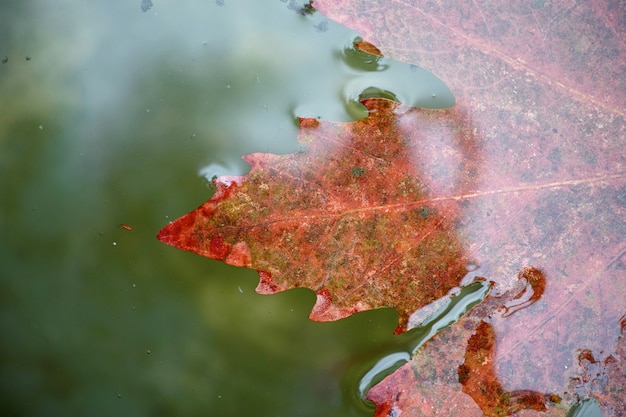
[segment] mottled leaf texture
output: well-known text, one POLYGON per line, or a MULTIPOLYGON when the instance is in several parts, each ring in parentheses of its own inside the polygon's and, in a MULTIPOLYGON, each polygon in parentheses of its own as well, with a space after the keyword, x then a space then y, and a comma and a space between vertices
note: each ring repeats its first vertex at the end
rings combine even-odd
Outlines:
POLYGON ((222 177, 215 180, 217 191, 211 199, 197 210, 173 222, 160 232, 159 239, 174 246, 234 265, 257 269, 262 277, 257 292, 272 293, 295 287, 307 287, 317 292, 317 301, 311 314, 312 319, 322 321, 334 320, 362 310, 385 307, 396 308, 400 315, 399 331, 405 330, 409 315, 420 307, 444 295, 466 275, 468 262, 455 231, 458 215, 465 203, 464 195, 474 191, 480 160, 475 152, 472 133, 462 126, 468 124, 463 115, 454 110, 424 110, 401 108, 391 101, 370 99, 363 102, 371 112, 365 120, 349 123, 321 122, 315 119, 301 119, 301 152, 288 155, 255 154, 246 156, 252 171, 244 177, 222 177), (429 157, 438 153, 442 155, 435 164, 429 157))
POLYGON ((510 286, 512 276, 528 264, 544 274, 547 285, 541 299, 510 317, 494 316, 485 323, 464 327, 460 322, 447 331, 464 335, 446 342, 443 332, 425 345, 407 365, 372 389, 369 396, 377 403, 377 415, 415 416, 486 415, 565 415, 574 402, 592 397, 599 403, 604 416, 626 416, 623 320, 626 309, 626 119, 626 3, 617 0, 548 2, 332 0, 316 0, 315 5, 326 15, 358 31, 388 57, 426 67, 447 83, 457 98, 457 110, 472 126, 459 126, 472 134, 482 164, 478 169, 477 190, 456 222, 456 237, 462 242, 463 254, 478 264, 480 274, 497 283, 494 288, 510 286), (533 407, 519 410, 484 403, 470 394, 477 390, 461 389, 459 380, 480 381, 479 373, 497 376, 498 382, 484 383, 482 390, 498 387, 503 392, 534 392, 560 396, 561 403, 545 401, 546 411, 533 407), (433 369, 449 369, 450 377, 425 384, 423 362, 432 362, 433 369), (488 347, 483 371, 478 371, 476 362, 465 357, 480 352, 479 339, 488 347), (465 362, 468 372, 459 374, 457 369, 465 362), (443 356, 432 345, 445 346, 443 356), (447 362, 454 357, 454 367, 447 362))

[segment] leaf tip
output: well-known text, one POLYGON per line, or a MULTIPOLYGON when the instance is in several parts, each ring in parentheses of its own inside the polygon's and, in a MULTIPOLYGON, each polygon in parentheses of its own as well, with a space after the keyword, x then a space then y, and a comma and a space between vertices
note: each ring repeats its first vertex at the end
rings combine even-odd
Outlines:
POLYGON ((198 252, 193 249, 197 246, 197 239, 187 231, 191 229, 189 225, 190 220, 189 217, 191 213, 190 213, 164 226, 157 234, 157 239, 163 243, 187 251, 198 252))
POLYGON ((360 302, 349 308, 342 308, 336 305, 329 289, 322 289, 316 292, 316 301, 309 316, 311 320, 319 322, 326 322, 339 320, 361 311, 367 310, 371 307, 360 302))
POLYGON ((255 290, 256 293, 261 294, 273 294, 279 291, 277 284, 273 281, 271 273, 262 270, 258 270, 260 280, 255 290))
POLYGON ((173 236, 175 236, 176 232, 179 228, 176 222, 171 222, 162 228, 157 234, 157 240, 162 242, 171 246, 175 246, 173 236))
POLYGON ((316 293, 316 301, 311 311, 310 318, 315 321, 328 321, 324 319, 331 308, 332 304, 332 295, 328 289, 322 289, 316 293))
POLYGON ((299 120, 299 124, 301 129, 311 128, 315 128, 319 126, 320 121, 316 118, 312 118, 300 117, 299 120))

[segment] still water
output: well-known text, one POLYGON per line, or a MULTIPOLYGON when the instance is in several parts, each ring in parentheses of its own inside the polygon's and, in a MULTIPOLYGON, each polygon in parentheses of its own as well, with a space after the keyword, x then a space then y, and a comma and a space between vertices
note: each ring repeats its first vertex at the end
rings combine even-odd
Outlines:
POLYGON ((3 413, 14 416, 121 415, 146 416, 222 415, 227 416, 369 416, 373 409, 359 400, 354 371, 408 342, 393 337, 397 314, 389 310, 366 312, 335 323, 314 323, 306 319, 316 297, 305 289, 269 296, 254 294, 258 274, 169 248, 154 239, 161 226, 203 203, 212 194, 208 181, 214 175, 246 173, 248 167, 239 157, 250 152, 296 152, 297 115, 331 120, 349 120, 365 116, 357 98, 364 90, 410 103, 442 108, 454 102, 446 87, 420 68, 363 55, 351 47, 356 35, 317 14, 305 15, 293 1, 137 1, 118 0, 98 2, 15 0, 3 2, 0 18, 0 296, 0 388, 3 413), (370 70, 386 67, 391 78, 370 70))

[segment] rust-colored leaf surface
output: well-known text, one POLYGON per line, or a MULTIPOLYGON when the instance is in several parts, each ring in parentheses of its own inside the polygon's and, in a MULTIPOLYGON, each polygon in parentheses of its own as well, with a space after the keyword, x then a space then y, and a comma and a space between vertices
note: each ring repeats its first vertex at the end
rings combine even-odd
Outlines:
POLYGON ((272 293, 295 287, 307 287, 317 292, 317 301, 311 314, 312 319, 322 321, 335 320, 362 310, 389 307, 397 309, 400 316, 398 331, 405 330, 409 315, 420 307, 443 296, 465 276, 469 263, 457 234, 459 214, 467 203, 464 195, 475 193, 481 161, 464 115, 455 109, 443 111, 408 109, 386 100, 368 100, 363 102, 371 112, 365 120, 349 123, 334 123, 302 118, 300 140, 302 152, 288 155, 255 154, 246 156, 252 171, 244 177, 222 177, 215 180, 217 191, 211 199, 198 209, 166 226, 159 234, 159 239, 174 246, 234 265, 260 270, 261 279, 257 292, 272 293), (437 163, 430 158, 438 152, 440 156, 437 163))
POLYGON ((377 404, 377 415, 421 416, 426 415, 565 415, 576 401, 594 397, 605 416, 626 416, 625 369, 623 322, 626 309, 626 24, 626 4, 618 1, 523 2, 453 1, 316 0, 315 5, 326 15, 360 32, 386 56, 425 67, 446 82, 457 98, 456 111, 466 115, 460 129, 473 133, 473 145, 480 162, 475 192, 464 195, 467 205, 457 215, 455 234, 466 256, 479 266, 479 274, 495 282, 494 288, 506 291, 517 271, 529 265, 543 272, 546 284, 541 297, 509 317, 495 314, 485 325, 466 328, 459 322, 448 331, 460 334, 455 340, 445 340, 444 331, 426 344, 407 365, 372 389, 369 395, 377 404), (545 411, 531 404, 519 410, 496 396, 484 402, 494 390, 506 393, 540 393, 545 411), (432 362, 431 369, 448 369, 447 378, 424 383, 423 362, 432 362), (483 349, 487 354, 483 370, 470 357, 483 349), (481 390, 462 386, 460 382, 483 381, 481 390), (446 355, 439 355, 433 345, 440 346, 446 355), (482 338, 485 348, 476 346, 482 338))

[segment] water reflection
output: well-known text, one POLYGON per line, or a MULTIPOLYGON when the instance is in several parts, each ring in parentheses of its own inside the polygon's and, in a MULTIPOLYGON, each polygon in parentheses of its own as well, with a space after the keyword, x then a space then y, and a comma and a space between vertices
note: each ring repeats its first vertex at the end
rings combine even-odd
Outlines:
MULTIPOLYGON (((35 0, 3 3, 0 32, 9 34, 2 55, 0 90, 11 102, 3 108, 0 126, 0 209, 2 312, 2 383, 7 413, 46 414, 136 415, 141 414, 182 415, 215 408, 231 415, 272 415, 314 410, 332 413, 339 399, 337 360, 380 343, 393 328, 390 312, 377 312, 321 327, 308 324, 304 317, 314 301, 311 295, 239 299, 252 293, 256 276, 167 250, 153 240, 155 229, 211 196, 200 177, 244 173, 249 167, 239 156, 258 151, 283 153, 300 150, 294 139, 297 129, 296 116, 322 109, 357 118, 360 104, 353 102, 354 109, 315 101, 318 76, 321 90, 336 104, 356 96, 323 79, 337 75, 337 66, 354 64, 337 54, 328 69, 307 52, 309 43, 292 39, 307 65, 301 74, 288 65, 283 75, 272 61, 284 36, 266 29, 276 21, 257 22, 259 16, 275 15, 248 3, 250 13, 240 9, 241 2, 224 1, 222 9, 211 2, 159 2, 142 14, 136 2, 81 3, 68 1, 61 4, 35 0), (294 308, 301 313, 300 321, 284 320, 294 308), (293 96, 283 96, 287 84, 295 88, 293 96), (120 223, 133 225, 132 233, 120 228, 120 223), (249 394, 245 405, 237 395, 249 394)), ((518 197, 513 207, 461 198, 458 203, 472 211, 457 219, 458 225, 503 228, 506 216, 514 219, 525 210, 537 214, 536 221, 516 234, 520 242, 505 256, 490 249, 510 244, 510 235, 473 245, 472 254, 494 262, 480 274, 509 277, 498 266, 513 270, 526 260, 551 258, 547 252, 521 260, 517 255, 533 244, 527 233, 540 229, 543 241, 571 252, 574 240, 613 242, 624 199, 606 187, 593 191, 594 206, 578 197, 585 192, 581 181, 567 191, 533 205, 518 197), (589 217, 607 220, 591 233, 582 233, 589 217), (580 216, 564 216, 568 204, 585 208, 580 216), (550 227, 566 231, 565 224, 576 224, 576 233, 549 234, 550 227)), ((572 322, 576 331, 556 339, 559 343, 575 334, 589 341, 596 362, 605 346, 613 346, 614 326, 591 326, 599 300, 586 298, 576 309, 585 322, 560 319, 561 326, 572 322)), ((437 181, 428 186, 432 189, 469 185, 478 173, 500 179, 507 177, 478 156, 459 177, 457 168, 447 171, 443 162, 423 165, 437 181)), ((457 161, 456 143, 475 144, 471 116, 460 111, 453 116, 466 119, 468 128, 442 146, 443 152, 424 149, 422 154, 457 161)), ((611 290, 604 295, 615 305, 622 302, 623 266, 608 268, 601 278, 611 290)), ((573 277, 560 289, 584 296, 591 280, 581 282, 563 260, 549 273, 573 277)), ((328 32, 328 24, 296 14, 281 3, 299 27, 314 28, 314 37, 328 32)), ((352 166, 347 177, 367 181, 370 172, 352 166)), ((508 381, 522 384, 538 378, 513 372, 508 381)), ((352 52, 353 34, 332 45, 352 52)), ((382 86, 378 94, 402 94, 404 88, 382 86)), ((413 214, 418 217, 437 216, 421 206, 413 214)), ((410 194, 411 178, 405 178, 403 191, 410 194)), ((616 375, 620 368, 607 360, 607 367, 616 375)), ((492 141, 492 147, 509 146, 508 142, 492 141)), ((563 159, 574 151, 563 147, 563 159)), ((567 348, 553 354, 568 357, 567 348)), ((462 240, 472 234, 466 226, 462 240)), ((600 262, 592 255, 589 264, 600 262)))
MULTIPOLYGON (((158 227, 211 195, 197 172, 218 162, 232 173, 248 169, 239 156, 258 150, 288 151, 296 147, 293 108, 299 103, 296 90, 280 109, 261 99, 272 95, 278 104, 282 89, 290 83, 289 71, 278 85, 267 86, 265 58, 276 55, 277 43, 250 51, 240 37, 273 32, 255 25, 260 14, 252 5, 249 13, 218 14, 241 3, 226 3, 222 9, 209 2, 154 3, 151 9, 142 14, 137 0, 87 4, 69 1, 55 4, 37 1, 3 2, 0 29, 3 41, 0 88, 3 97, 11 97, 0 117, 0 266, 0 322, 2 329, 0 372, 3 411, 11 415, 196 415, 213 409, 228 415, 293 415, 302 411, 331 415, 341 406, 336 367, 359 346, 369 346, 390 335, 393 325, 388 313, 380 312, 322 328, 310 322, 302 311, 313 303, 311 293, 269 297, 252 296, 254 274, 170 251, 153 238, 158 227)), ((320 76, 335 70, 321 66, 310 69, 320 76)), ((288 10, 289 16, 299 23, 300 16, 288 10)), ((339 90, 333 99, 341 103, 339 90)))

